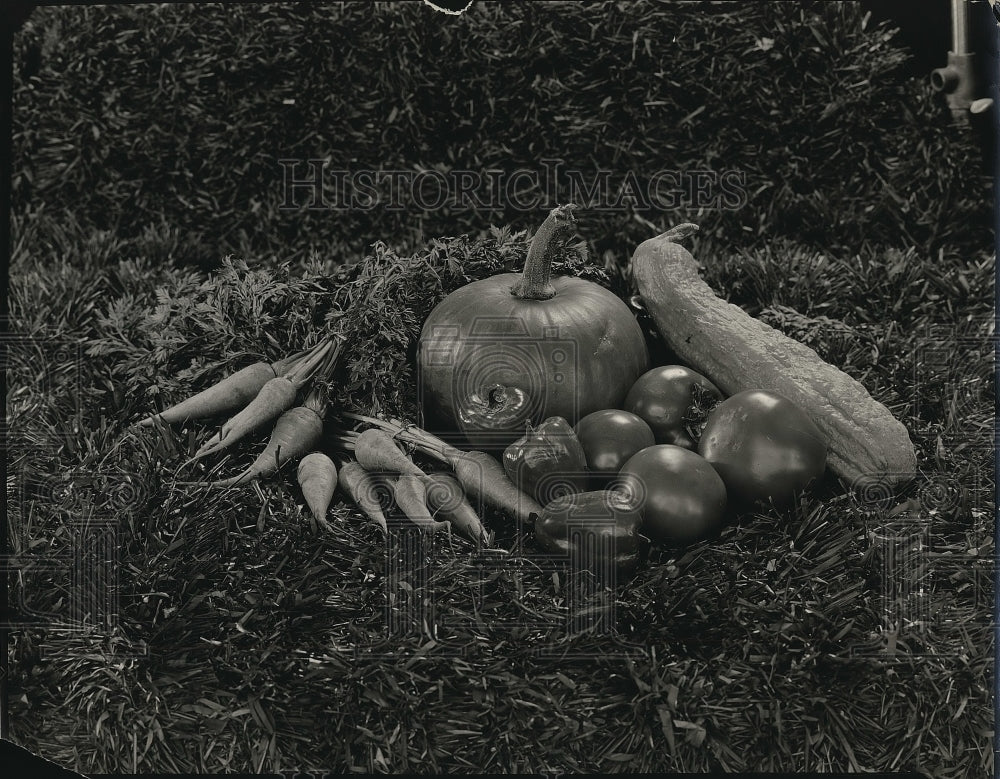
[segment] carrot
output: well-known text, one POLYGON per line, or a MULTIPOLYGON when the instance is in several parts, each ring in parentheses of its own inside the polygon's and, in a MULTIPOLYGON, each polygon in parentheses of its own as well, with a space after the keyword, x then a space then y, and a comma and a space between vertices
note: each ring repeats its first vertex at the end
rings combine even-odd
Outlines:
POLYGON ((290 408, 294 402, 300 388, 327 356, 332 343, 328 342, 318 349, 314 349, 310 356, 300 364, 292 368, 287 374, 273 378, 266 382, 254 398, 238 413, 227 421, 218 432, 202 445, 189 462, 222 450, 242 439, 277 417, 290 408))
POLYGON ((383 505, 379 499, 378 486, 373 476, 368 473, 357 461, 346 461, 341 464, 338 476, 338 484, 343 490, 368 518, 381 528, 383 532, 387 532, 387 521, 382 511, 383 505))
POLYGON ((397 473, 424 477, 424 472, 407 457, 398 447, 391 436, 382 430, 375 428, 371 428, 362 432, 354 442, 354 453, 358 462, 368 471, 397 473))
POLYGON ((192 461, 217 452, 242 439, 277 417, 290 408, 294 402, 299 389, 286 377, 282 376, 269 380, 247 406, 227 421, 220 429, 199 448, 193 457, 192 461))
POLYGON ((181 482, 187 484, 202 484, 208 486, 227 487, 251 481, 271 475, 276 472, 287 462, 302 456, 316 447, 322 437, 323 423, 322 407, 315 395, 311 395, 306 404, 289 409, 278 418, 266 447, 249 467, 235 477, 211 482, 181 482))
POLYGON ((266 382, 276 376, 272 365, 265 362, 259 362, 248 366, 228 376, 216 384, 156 414, 151 415, 136 424, 140 427, 150 427, 158 420, 164 424, 179 423, 214 416, 239 408, 248 403, 260 390, 266 382))
POLYGON ((460 533, 475 543, 486 542, 486 532, 477 513, 468 502, 460 484, 453 476, 445 473, 430 473, 425 481, 427 505, 431 508, 435 516, 440 515, 451 522, 460 533))
POLYGON ((500 463, 487 453, 480 451, 464 452, 458 450, 448 456, 448 461, 454 470, 455 475, 467 494, 496 508, 513 514, 520 522, 531 523, 534 517, 540 515, 543 509, 535 500, 526 494, 511 481, 500 463))
POLYGON ((305 350, 272 363, 261 361, 248 366, 226 377, 216 384, 156 414, 150 416, 136 423, 138 427, 150 427, 157 421, 167 424, 177 423, 206 418, 237 410, 251 401, 268 380, 284 374, 309 355, 311 350, 305 350))
POLYGON ((338 475, 336 465, 324 452, 315 451, 308 454, 300 460, 297 469, 297 479, 307 504, 316 520, 325 527, 329 527, 325 518, 331 502, 338 480, 338 475))
POLYGON ((409 519, 423 530, 432 533, 442 529, 450 529, 450 521, 436 521, 428 509, 426 490, 423 479, 419 476, 411 474, 402 474, 392 480, 393 484, 393 494, 397 505, 409 519))

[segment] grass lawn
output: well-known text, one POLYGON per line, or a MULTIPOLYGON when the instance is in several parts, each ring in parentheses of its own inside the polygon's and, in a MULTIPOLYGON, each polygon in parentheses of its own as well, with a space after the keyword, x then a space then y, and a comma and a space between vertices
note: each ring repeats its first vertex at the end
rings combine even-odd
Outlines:
MULTIPOLYGON (((261 772, 915 772, 934 777, 980 777, 993 772, 994 276, 989 185, 970 133, 953 125, 943 99, 906 72, 907 52, 855 4, 476 4, 467 16, 446 20, 422 4, 47 7, 36 11, 15 40, 13 243, 6 401, 9 589, 23 616, 9 636, 11 739, 60 764, 86 773, 261 772), (438 535, 427 539, 395 519, 386 538, 338 493, 324 532, 311 523, 292 471, 225 492, 179 482, 204 477, 204 467, 181 466, 218 424, 132 430, 128 425, 259 359, 273 360, 316 342, 354 280, 382 280, 382 294, 350 322, 336 390, 356 409, 414 415, 414 344, 424 317, 452 289, 520 263, 546 207, 309 209, 287 206, 279 160, 324 158, 338 170, 539 170, 542 159, 562 159, 565 169, 645 180, 654 170, 740 172, 743 196, 735 208, 622 206, 581 212, 582 251, 565 252, 559 269, 628 292, 623 269, 638 242, 682 220, 702 225, 690 247, 716 293, 808 346, 858 380, 906 426, 918 454, 919 475, 904 489, 846 491, 831 477, 788 509, 739 512, 718 536, 683 548, 655 547, 635 578, 611 591, 593 587, 592 576, 540 556, 531 534, 497 511, 483 515, 504 554, 438 535)), ((261 434, 210 463, 233 474, 262 449, 261 434)), ((647 329, 656 359, 671 358, 647 329)))

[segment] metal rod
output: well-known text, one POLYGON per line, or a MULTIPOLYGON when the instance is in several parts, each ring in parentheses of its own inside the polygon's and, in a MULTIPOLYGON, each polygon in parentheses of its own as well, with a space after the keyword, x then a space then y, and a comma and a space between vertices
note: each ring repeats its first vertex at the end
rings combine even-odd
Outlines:
POLYGON ((963 55, 968 53, 968 24, 966 0, 952 0, 951 5, 952 27, 952 51, 957 55, 963 55))

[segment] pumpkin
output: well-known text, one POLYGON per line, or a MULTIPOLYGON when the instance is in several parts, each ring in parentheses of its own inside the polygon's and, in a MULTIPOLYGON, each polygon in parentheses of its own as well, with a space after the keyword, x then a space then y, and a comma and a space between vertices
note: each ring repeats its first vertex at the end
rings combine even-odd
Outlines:
POLYGON ((648 354, 642 330, 626 304, 615 294, 599 284, 575 277, 551 277, 552 248, 575 230, 576 221, 570 204, 553 209, 530 241, 522 273, 503 273, 465 285, 444 298, 431 312, 423 325, 418 346, 419 391, 423 426, 444 436, 460 432, 471 445, 483 449, 502 449, 518 438, 529 422, 536 424, 549 417, 560 416, 572 424, 594 410, 620 406, 633 382, 648 369, 648 354))

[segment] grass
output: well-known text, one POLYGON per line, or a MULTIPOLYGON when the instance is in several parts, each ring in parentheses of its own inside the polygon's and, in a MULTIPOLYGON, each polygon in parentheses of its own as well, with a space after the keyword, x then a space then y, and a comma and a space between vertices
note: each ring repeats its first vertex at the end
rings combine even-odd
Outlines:
MULTIPOLYGON (((415 6, 260 7, 44 8, 20 37, 10 313, 14 333, 7 378, 9 546, 19 564, 9 583, 35 621, 11 636, 11 737, 32 750, 82 772, 433 772, 910 771, 947 778, 992 772, 993 306, 994 264, 971 147, 921 86, 891 74, 906 56, 850 6, 740 6, 740 16, 681 5, 642 14, 622 3, 573 11, 481 8, 480 25, 459 19, 445 27, 415 6), (407 411, 411 384, 376 380, 408 370, 416 328, 433 302, 455 286, 523 257, 524 233, 487 225, 537 221, 537 214, 281 213, 268 167, 247 148, 288 150, 338 110, 343 131, 320 144, 390 165, 445 161, 457 167, 537 161, 543 149, 639 171, 660 145, 688 166, 716 159, 723 148, 768 189, 737 211, 646 215, 656 222, 700 221, 705 229, 692 248, 719 294, 809 345, 862 382, 906 424, 919 454, 920 477, 901 495, 843 493, 830 482, 785 511, 741 514, 716 538, 682 549, 655 549, 636 579, 612 592, 596 590, 587 575, 545 560, 504 516, 486 517, 510 557, 421 539, 397 522, 385 540, 354 510, 339 501, 330 516, 333 533, 313 533, 291 473, 240 490, 217 492, 175 484, 175 471, 211 426, 128 435, 126 424, 252 360, 298 348, 328 322, 349 255, 362 261, 356 272, 418 267, 411 287, 395 278, 366 329, 358 327, 348 376, 352 400, 407 411), (492 95, 509 126, 446 141, 433 109, 457 97, 492 95), (529 67, 492 63, 490 37, 512 43, 538 67, 569 51, 565 90, 524 84, 529 67), (393 81, 419 45, 440 53, 430 70, 465 51, 470 78, 393 81), (336 29, 353 35, 345 67, 356 68, 372 104, 348 95, 321 43, 336 29), (750 46, 775 30, 800 47, 794 63, 743 56, 739 80, 734 36, 750 46), (671 80, 640 41, 665 40, 668 29, 682 33, 671 80), (364 130, 390 115, 392 90, 406 87, 415 110, 382 134, 364 130), (581 18, 601 19, 611 34, 603 46, 583 47, 581 18), (232 76, 221 97, 195 76, 224 66, 232 76), (705 99, 692 84, 711 84, 723 99, 679 126, 705 99), (297 96, 292 116, 264 112, 284 90, 297 96), (646 89, 671 102, 669 117, 643 107, 646 89), (202 160, 181 156, 186 137, 204 140, 202 160), (97 111, 112 84, 121 84, 115 111, 97 111), (263 75, 256 90, 241 89, 235 73, 263 75), (598 105, 608 93, 622 97, 599 122, 598 105), (247 161, 240 187, 230 186, 233 162, 247 161), (152 45, 179 64, 153 67, 152 45), (384 71, 365 68, 380 45, 384 71), (104 154, 149 155, 143 165, 104 154), (818 102, 844 103, 824 118, 818 102), (200 188, 207 207, 186 207, 200 188), (526 33, 496 35, 513 21, 526 33), (66 140, 75 115, 83 135, 66 140)), ((584 214, 582 233, 616 285, 631 246, 651 231, 628 214, 584 214)), ((563 271, 600 277, 592 265, 569 263, 563 271)), ((240 447, 233 460, 251 458, 260 441, 240 447)))
MULTIPOLYGON (((314 252, 339 260, 362 255, 376 237, 411 250, 433 237, 481 230, 491 222, 532 228, 538 208, 520 209, 511 195, 476 210, 455 204, 421 210, 407 191, 399 209, 308 210, 301 192, 288 209, 279 159, 326 159, 330 170, 539 172, 543 160, 561 160, 558 192, 525 182, 522 197, 541 196, 540 209, 569 195, 570 171, 589 184, 606 172, 612 202, 630 174, 644 187, 657 171, 740 173, 746 202, 741 208, 703 208, 697 219, 723 250, 760 245, 786 233, 815 248, 856 252, 867 242, 924 245, 935 254, 940 247, 981 246, 990 242, 988 195, 979 166, 969 161, 969 135, 939 131, 951 114, 923 80, 903 78, 908 60, 889 30, 874 27, 859 4, 813 3, 792 10, 774 2, 741 9, 697 1, 668 9, 645 3, 527 4, 515 10, 484 2, 457 19, 405 4, 269 4, 263 7, 228 7, 223 4, 41 8, 16 40, 18 95, 14 120, 14 208, 133 239, 145 230, 181 229, 186 261, 212 268, 226 254, 294 260, 314 252)), ((676 207, 648 208, 640 202, 586 215, 595 250, 625 256, 648 232, 633 213, 668 227, 699 211, 688 194, 676 207)))

